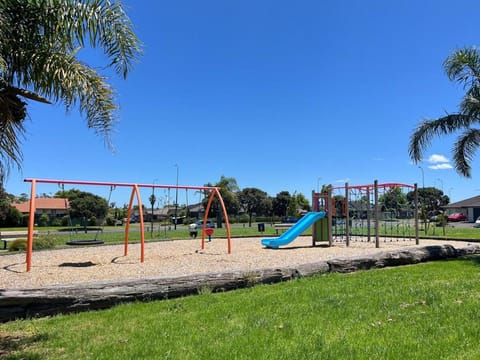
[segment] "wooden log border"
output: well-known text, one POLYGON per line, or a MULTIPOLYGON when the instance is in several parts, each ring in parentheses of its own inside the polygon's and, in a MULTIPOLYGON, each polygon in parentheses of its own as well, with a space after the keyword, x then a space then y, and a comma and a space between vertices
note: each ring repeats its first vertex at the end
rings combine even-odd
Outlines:
POLYGON ((176 298, 200 293, 204 289, 214 292, 226 291, 253 286, 257 284, 271 284, 330 272, 347 273, 356 271, 405 265, 431 261, 448 259, 471 255, 480 254, 480 244, 463 245, 458 247, 451 245, 439 245, 383 251, 369 256, 362 256, 346 258, 339 258, 291 267, 264 269, 247 272, 238 271, 221 273, 206 273, 189 276, 135 279, 137 280, 92 282, 73 285, 64 285, 27 289, 0 289, 0 322, 5 322, 17 319, 48 316, 57 314, 106 309, 122 303, 137 301, 149 301, 176 298))

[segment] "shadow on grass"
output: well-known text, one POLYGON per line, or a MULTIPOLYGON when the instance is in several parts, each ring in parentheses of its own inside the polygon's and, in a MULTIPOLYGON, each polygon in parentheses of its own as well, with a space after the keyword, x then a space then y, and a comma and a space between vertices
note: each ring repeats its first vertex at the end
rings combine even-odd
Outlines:
POLYGON ((15 334, 8 334, 0 333, 0 359, 42 359, 41 355, 29 352, 21 351, 38 342, 46 340, 46 335, 37 335, 15 334), (14 353, 20 351, 21 353, 16 354, 14 353))
POLYGON ((480 255, 468 255, 470 256, 465 256, 462 260, 471 262, 476 265, 479 266, 480 266, 480 255))

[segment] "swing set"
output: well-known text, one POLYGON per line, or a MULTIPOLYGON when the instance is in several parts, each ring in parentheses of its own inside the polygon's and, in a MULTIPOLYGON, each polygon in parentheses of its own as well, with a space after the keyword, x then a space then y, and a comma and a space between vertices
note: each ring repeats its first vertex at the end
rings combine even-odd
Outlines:
MULTIPOLYGON (((95 235, 93 239, 74 239, 72 235, 78 233, 79 229, 75 225, 75 228, 72 221, 71 212, 69 208, 67 199, 65 199, 65 211, 67 212, 67 216, 69 229, 69 240, 65 243, 68 245, 78 245, 76 246, 85 245, 101 245, 105 241, 98 239, 99 232, 103 232, 105 224, 105 218, 101 222, 102 226, 97 228, 96 229, 95 235)), ((109 195, 107 200, 107 204, 110 204, 111 195, 115 188, 115 186, 110 186, 110 190, 109 195)), ((88 231, 87 222, 84 218, 83 225, 85 233, 89 232, 88 231)), ((60 186, 63 194, 65 194, 65 190, 63 182, 60 186)))
MULTIPOLYGON (((217 197, 223 212, 227 233, 227 250, 229 255, 231 252, 231 236, 228 216, 224 202, 218 187, 198 186, 171 185, 149 184, 123 183, 69 180, 40 179, 28 178, 23 181, 31 183, 28 230, 26 256, 26 271, 30 272, 32 264, 33 242, 36 206, 35 202, 36 196, 36 186, 41 183, 48 184, 59 184, 61 187, 67 184, 72 185, 110 186, 110 197, 114 187, 128 187, 132 189, 127 214, 127 219, 131 219, 133 203, 136 195, 139 212, 140 232, 140 262, 143 263, 145 258, 145 230, 142 201, 140 194, 140 188, 149 188, 178 189, 193 190, 209 192, 209 196, 203 219, 203 229, 205 230, 208 216, 214 198, 217 197)), ((128 220, 125 227, 124 244, 124 256, 128 256, 128 240, 130 227, 130 223, 128 220)), ((201 249, 205 250, 205 237, 206 233, 202 230, 202 242, 201 249)))

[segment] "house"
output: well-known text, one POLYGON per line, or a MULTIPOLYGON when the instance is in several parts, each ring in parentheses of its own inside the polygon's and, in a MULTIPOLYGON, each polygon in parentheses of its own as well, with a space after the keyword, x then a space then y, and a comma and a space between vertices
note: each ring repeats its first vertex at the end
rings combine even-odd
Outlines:
POLYGON ((443 206, 447 213, 461 212, 467 214, 467 221, 474 222, 480 215, 480 196, 475 196, 470 198, 453 203, 443 206))
POLYGON ((187 208, 187 212, 189 216, 189 217, 199 219, 202 217, 205 211, 205 209, 202 203, 198 203, 196 204, 188 205, 187 208))
MULTIPOLYGON (((160 209, 158 208, 153 209, 153 214, 151 209, 146 207, 143 211, 143 216, 145 222, 153 221, 161 221, 175 218, 175 213, 186 212, 190 218, 201 218, 204 212, 204 207, 200 202, 199 204, 187 205, 189 206, 180 205, 176 209, 174 205, 167 205, 160 209)), ((132 214, 136 217, 140 216, 138 210, 134 210, 132 214)), ((178 217, 179 224, 186 216, 178 217)))
MULTIPOLYGON (((68 199, 64 198, 35 198, 35 216, 39 216, 43 214, 47 214, 51 218, 59 218, 68 215, 69 210, 70 206, 68 199)), ((12 206, 19 210, 23 214, 29 214, 30 208, 30 200, 22 203, 13 203, 12 206)))

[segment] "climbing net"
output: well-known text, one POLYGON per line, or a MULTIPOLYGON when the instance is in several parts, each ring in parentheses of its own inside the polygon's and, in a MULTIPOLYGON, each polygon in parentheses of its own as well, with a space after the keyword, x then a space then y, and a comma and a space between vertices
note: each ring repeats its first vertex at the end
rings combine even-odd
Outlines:
POLYGON ((348 246, 350 241, 375 242, 377 247, 381 237, 384 242, 403 241, 410 241, 418 239, 418 218, 416 218, 417 201, 416 186, 398 183, 390 183, 380 184, 376 183, 368 185, 350 186, 346 183, 344 187, 334 188, 332 194, 332 241, 337 242, 346 242, 348 246))

